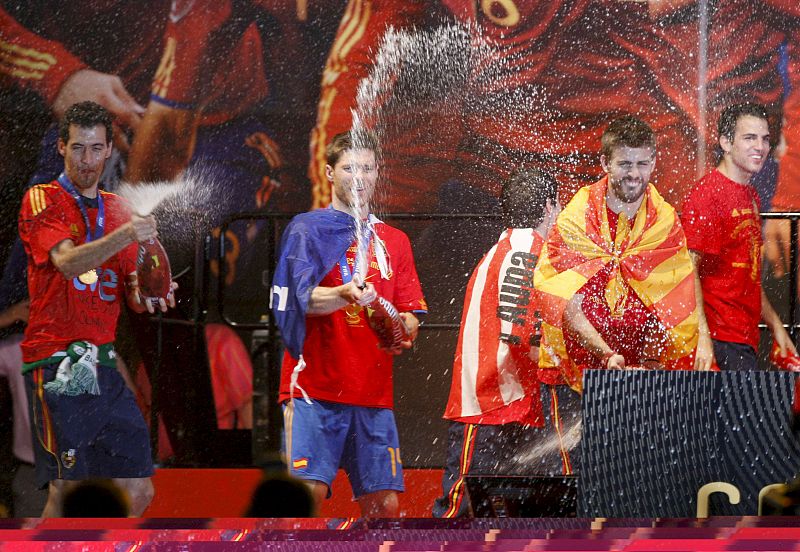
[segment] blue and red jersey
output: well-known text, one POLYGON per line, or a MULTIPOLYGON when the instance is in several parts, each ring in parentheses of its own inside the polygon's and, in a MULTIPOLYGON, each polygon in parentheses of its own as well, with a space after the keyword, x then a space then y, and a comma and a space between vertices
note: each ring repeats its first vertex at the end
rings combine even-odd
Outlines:
MULTIPOLYGON (((353 304, 328 315, 306 317, 306 335, 302 352, 307 367, 299 375, 298 383, 311 398, 366 407, 391 408, 393 404, 392 355, 379 348, 377 337, 369 325, 366 308, 353 304)), ((382 278, 372 247, 370 251, 370 267, 366 280, 373 284, 379 294, 394 304, 400 312, 426 312, 427 308, 421 289, 408 237, 401 231, 383 223, 373 225, 378 236, 384 243, 390 257, 391 270, 387 279, 382 278)), ((297 362, 288 352, 284 354, 279 401, 288 400, 291 373, 297 362)), ((342 285, 344 281, 340 261, 323 278, 318 286, 331 287, 342 285)), ((354 242, 346 251, 345 258, 351 271, 355 261, 356 247, 354 242)), ((295 389, 295 397, 299 396, 299 391, 295 389)))

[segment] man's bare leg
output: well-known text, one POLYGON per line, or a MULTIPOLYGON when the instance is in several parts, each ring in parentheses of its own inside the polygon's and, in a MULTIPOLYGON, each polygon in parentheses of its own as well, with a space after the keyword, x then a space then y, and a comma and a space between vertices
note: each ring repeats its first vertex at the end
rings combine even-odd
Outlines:
POLYGON ((320 511, 323 502, 327 497, 328 491, 328 487, 326 484, 319 481, 311 480, 306 480, 305 483, 307 483, 311 491, 314 508, 314 515, 318 515, 320 511))
POLYGON ((43 518, 62 517, 62 508, 63 498, 66 493, 80 483, 80 481, 71 481, 60 479, 49 482, 48 489, 48 498, 41 516, 43 518))
POLYGON ((151 502, 154 496, 154 487, 150 478, 115 478, 114 482, 127 493, 130 501, 130 517, 141 517, 144 512, 151 502))
POLYGON ((358 500, 363 516, 367 518, 395 518, 399 517, 399 501, 397 492, 392 490, 381 490, 361 496, 358 500))

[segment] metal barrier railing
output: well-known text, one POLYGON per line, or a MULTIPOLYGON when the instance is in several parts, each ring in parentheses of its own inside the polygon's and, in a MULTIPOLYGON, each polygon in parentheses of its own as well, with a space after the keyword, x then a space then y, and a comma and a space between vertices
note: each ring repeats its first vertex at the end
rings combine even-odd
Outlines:
MULTIPOLYGON (((282 416, 276 401, 281 365, 279 336, 270 310, 265 304, 266 322, 240 322, 230 317, 225 308, 228 289, 224 264, 219 262, 220 268, 216 276, 217 295, 215 305, 217 317, 224 323, 238 330, 265 331, 267 337, 251 354, 253 362, 253 409, 252 456, 254 465, 262 465, 273 462, 280 447, 282 416)), ((209 267, 212 258, 224 259, 227 252, 225 236, 231 226, 241 221, 262 223, 261 232, 266 232, 265 266, 269 267, 270 276, 277 260, 278 237, 282 228, 295 214, 253 212, 232 215, 222 223, 216 245, 210 233, 197 242, 195 253, 195 278, 193 290, 194 302, 191 320, 179 320, 156 317, 159 327, 157 335, 158 358, 154 370, 160 370, 162 343, 161 324, 204 325, 209 313, 208 291, 213 278, 209 267)), ((797 256, 799 211, 780 213, 762 213, 763 219, 788 219, 790 223, 789 304, 787 329, 796 341, 800 327, 797 320, 798 265, 797 256)), ((427 222, 461 220, 469 221, 496 220, 501 217, 496 214, 455 213, 397 213, 381 216, 385 220, 427 222)), ((153 385, 151 428, 154 450, 157 445, 159 393, 153 385)), ((420 331, 459 329, 459 323, 426 323, 421 326, 420 331)))

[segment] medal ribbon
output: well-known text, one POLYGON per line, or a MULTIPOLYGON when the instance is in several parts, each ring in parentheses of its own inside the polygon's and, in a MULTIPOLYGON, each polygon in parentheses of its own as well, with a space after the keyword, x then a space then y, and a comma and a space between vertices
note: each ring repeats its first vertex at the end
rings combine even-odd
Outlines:
MULTIPOLYGON (((355 257, 352 273, 347 262, 347 248, 341 258, 339 263, 343 284, 347 284, 351 281, 353 276, 358 270, 358 252, 355 257)), ((365 260, 369 266, 371 229, 369 226, 361 222, 357 221, 356 224, 363 224, 365 230, 362 237, 362 242, 359 246, 359 248, 363 247, 366 251, 365 260)), ((366 272, 363 276, 365 285, 367 275, 366 272)), ((367 268, 367 274, 369 271, 367 268)))
MULTIPOLYGON (((361 246, 366 250, 365 260, 368 266, 364 274, 365 282, 369 269, 369 264, 373 254, 376 259, 383 279, 389 279, 391 271, 385 244, 378 236, 374 228, 374 222, 381 222, 371 214, 367 222, 356 222, 356 224, 362 224, 364 228, 361 246), (370 253, 370 244, 373 248, 372 255, 370 253)), ((351 272, 347 263, 347 250, 345 250, 339 262, 343 284, 349 283, 352 279, 354 273, 358 272, 358 254, 356 254, 353 271, 351 272)))
POLYGON ((86 228, 86 243, 102 238, 104 234, 105 221, 104 206, 102 195, 98 190, 97 194, 98 206, 97 216, 95 222, 95 230, 93 234, 92 231, 87 210, 81 199, 81 196, 66 175, 63 173, 58 177, 58 181, 62 188, 74 198, 81 212, 86 228))

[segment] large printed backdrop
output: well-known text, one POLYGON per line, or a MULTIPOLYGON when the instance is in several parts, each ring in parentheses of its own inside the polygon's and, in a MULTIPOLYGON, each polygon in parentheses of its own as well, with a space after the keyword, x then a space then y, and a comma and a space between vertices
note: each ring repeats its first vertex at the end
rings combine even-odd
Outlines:
MULTIPOLYGON (((611 0, 341 0, 337 2, 193 0, 177 3, 176 25, 189 21, 182 10, 208 12, 188 34, 192 57, 166 40, 169 2, 114 0, 86 3, 0 1, 0 200, 0 260, 4 262, 16 233, 16 212, 28 179, 44 165, 55 167, 52 139, 41 152, 38 147, 56 108, 54 102, 68 72, 82 67, 117 76, 136 101, 147 106, 153 80, 165 86, 164 73, 155 78, 161 58, 176 62, 161 69, 196 72, 187 90, 219 99, 228 111, 219 116, 207 107, 190 167, 207 167, 220 176, 206 210, 226 204, 290 213, 326 204, 331 197, 324 174, 324 147, 335 133, 350 128, 358 84, 373 71, 375 57, 389 27, 425 45, 420 37, 450 24, 468 32, 468 41, 431 49, 452 56, 449 67, 467 64, 455 79, 442 74, 448 66, 425 66, 426 51, 412 64, 400 59, 395 73, 381 85, 384 187, 380 212, 497 213, 496 197, 503 178, 523 162, 552 170, 562 184, 563 199, 599 176, 599 136, 609 120, 622 113, 637 113, 658 132, 659 152, 654 182, 667 200, 677 205, 696 177, 713 162, 714 125, 721 108, 734 101, 765 101, 773 112, 775 141, 784 96, 787 125, 797 119, 799 25, 800 10, 795 0, 694 0, 635 2, 611 0), (247 67, 236 52, 254 53, 260 45, 260 62, 247 67), (251 104, 254 82, 265 83, 266 96, 251 104), (248 107, 237 112, 237 101, 248 107)), ((397 412, 406 466, 440 466, 444 457, 444 425, 440 417, 445 404, 457 329, 424 330, 416 349, 398 359, 396 374, 397 412)), ((468 273, 501 231, 496 220, 485 217, 466 221, 404 223, 412 240, 433 323, 458 323, 468 273)), ((253 228, 227 234, 230 255, 210 268, 213 277, 222 265, 236 272, 224 297, 242 321, 256 322, 265 311, 270 273, 261 236, 252 240, 253 228)), ((170 366, 191 381, 204 378, 204 362, 198 358, 170 366)), ((172 236, 175 266, 192 257, 193 245, 172 236)), ((799 148, 790 139, 783 169, 789 170, 799 148)), ((209 391, 198 392, 199 409, 212 410, 209 391)), ((186 292, 182 314, 191 319, 195 308, 186 292)), ((203 354, 203 345, 180 348, 181 354, 203 354)), ((198 409, 165 404, 177 410, 169 418, 198 409)), ((191 456, 204 459, 213 454, 209 448, 191 456)), ((181 289, 193 289, 191 271, 181 289)), ((762 195, 768 201, 775 182, 762 195)))

